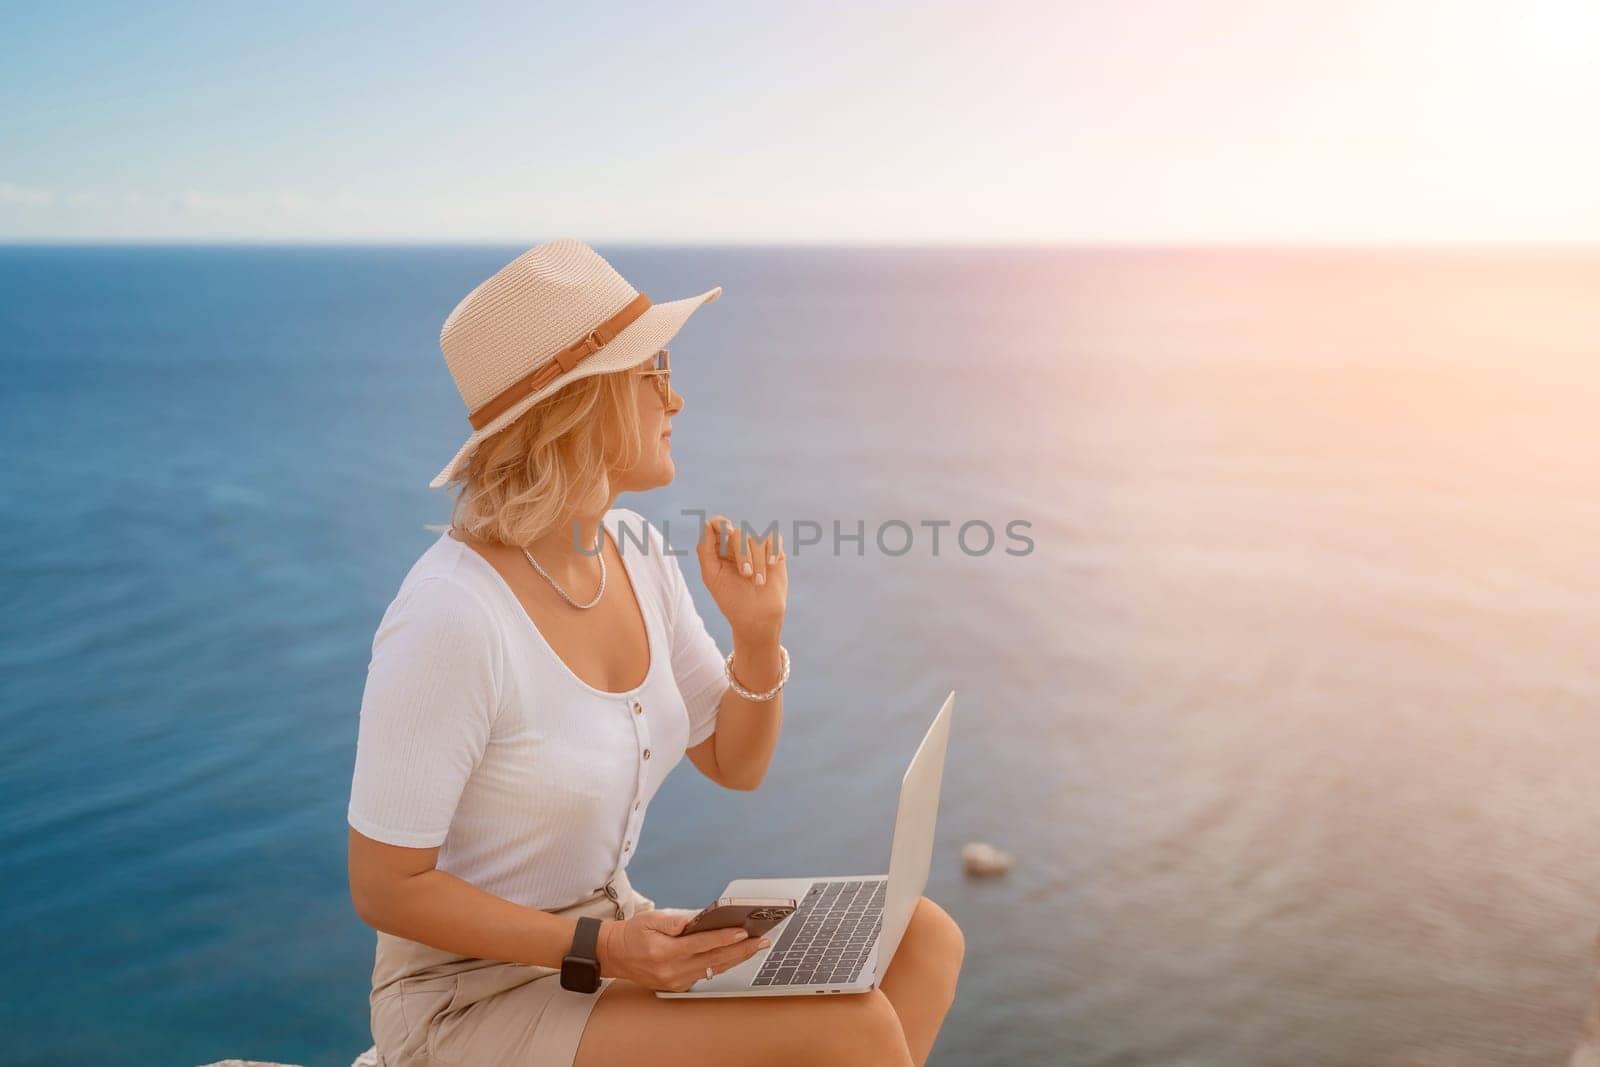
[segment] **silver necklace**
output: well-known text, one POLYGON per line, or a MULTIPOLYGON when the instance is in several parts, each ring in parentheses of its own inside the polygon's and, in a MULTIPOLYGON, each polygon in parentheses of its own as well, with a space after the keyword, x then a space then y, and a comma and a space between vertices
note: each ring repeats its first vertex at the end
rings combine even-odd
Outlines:
POLYGON ((575 608, 584 609, 592 608, 598 604, 604 594, 606 583, 606 565, 603 552, 599 550, 604 534, 602 529, 597 535, 595 546, 600 562, 600 578, 599 587, 593 599, 585 604, 578 603, 541 567, 526 547, 522 547, 523 554, 534 568, 555 590, 567 602, 575 608))

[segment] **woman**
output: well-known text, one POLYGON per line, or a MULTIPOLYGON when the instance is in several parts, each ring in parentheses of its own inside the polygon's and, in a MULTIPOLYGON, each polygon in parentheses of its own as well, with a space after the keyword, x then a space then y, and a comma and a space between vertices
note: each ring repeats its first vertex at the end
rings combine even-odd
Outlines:
POLYGON ((953 920, 928 898, 920 902, 880 989, 857 995, 686 1000, 656 998, 744 962, 767 944, 723 929, 677 937, 690 912, 657 908, 626 877, 651 796, 684 754, 712 782, 743 791, 760 785, 778 738, 789 658, 779 642, 786 602, 787 564, 780 537, 749 538, 720 515, 706 521, 695 548, 701 577, 732 630, 733 652, 725 662, 699 616, 675 554, 635 512, 613 507, 616 495, 668 485, 674 475, 670 417, 682 411, 663 346, 720 288, 683 300, 654 305, 584 243, 559 239, 527 251, 469 294, 447 318, 440 343, 475 430, 432 485, 461 484, 450 528, 416 560, 378 626, 366 683, 349 813, 349 878, 357 913, 379 932, 370 1009, 376 1047, 388 1067, 416 1064, 923 1064, 955 991, 964 942, 953 920), (589 959, 598 963, 598 990, 588 992, 581 972, 589 959), (580 966, 563 977, 569 954, 580 966))

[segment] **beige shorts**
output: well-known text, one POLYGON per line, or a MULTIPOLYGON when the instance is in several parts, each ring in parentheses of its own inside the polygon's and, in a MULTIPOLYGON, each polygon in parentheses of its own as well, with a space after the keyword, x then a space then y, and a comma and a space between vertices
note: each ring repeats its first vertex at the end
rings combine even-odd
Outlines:
MULTIPOLYGON (((591 995, 561 988, 558 970, 454 955, 379 931, 370 1002, 372 1032, 380 1063, 387 1067, 422 1065, 524 1065, 528 1067, 571 1067, 592 1008, 612 978, 601 978, 601 988, 591 995)), ((656 905, 633 888, 625 873, 612 881, 616 901, 602 892, 551 912, 558 914, 626 918, 656 905)))

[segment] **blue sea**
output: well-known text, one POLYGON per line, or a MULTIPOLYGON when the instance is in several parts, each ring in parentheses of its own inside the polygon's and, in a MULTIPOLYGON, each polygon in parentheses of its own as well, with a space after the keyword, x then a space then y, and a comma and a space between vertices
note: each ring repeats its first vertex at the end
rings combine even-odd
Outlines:
MULTIPOLYGON (((1600 253, 1594 250, 599 248, 656 301, 725 286, 673 342, 676 482, 618 502, 668 524, 692 508, 825 531, 820 544, 792 549, 785 731, 765 784, 752 794, 718 790, 683 762, 658 799, 629 873, 660 904, 699 907, 733 877, 884 870, 901 771, 946 691, 958 691, 929 892, 965 927, 969 953, 933 1064, 1484 1065, 1563 1063, 1594 992, 1600 885, 1600 253), (979 839, 1016 854, 1006 877, 969 881, 959 850, 979 839), (1019 520, 1032 551, 1004 535, 1019 520)), ((346 893, 344 816, 370 639, 403 574, 449 516, 450 497, 425 486, 467 433, 465 411, 436 347, 440 324, 459 299, 521 247, 0 247, 0 870, 0 1059, 9 1064, 201 1064, 231 1056, 343 1067, 369 1045, 367 998, 374 941, 346 893)), ((697 588, 711 632, 727 647, 728 627, 697 588)))

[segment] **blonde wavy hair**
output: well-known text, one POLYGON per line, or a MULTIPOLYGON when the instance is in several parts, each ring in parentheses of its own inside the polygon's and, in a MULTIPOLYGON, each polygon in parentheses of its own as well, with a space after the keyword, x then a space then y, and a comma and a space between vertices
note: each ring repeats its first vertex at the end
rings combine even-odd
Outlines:
POLYGON ((636 465, 642 453, 635 369, 584 376, 543 399, 505 428, 479 444, 452 483, 462 486, 452 507, 451 526, 478 538, 523 547, 581 516, 601 512, 611 499, 612 474, 636 465))

